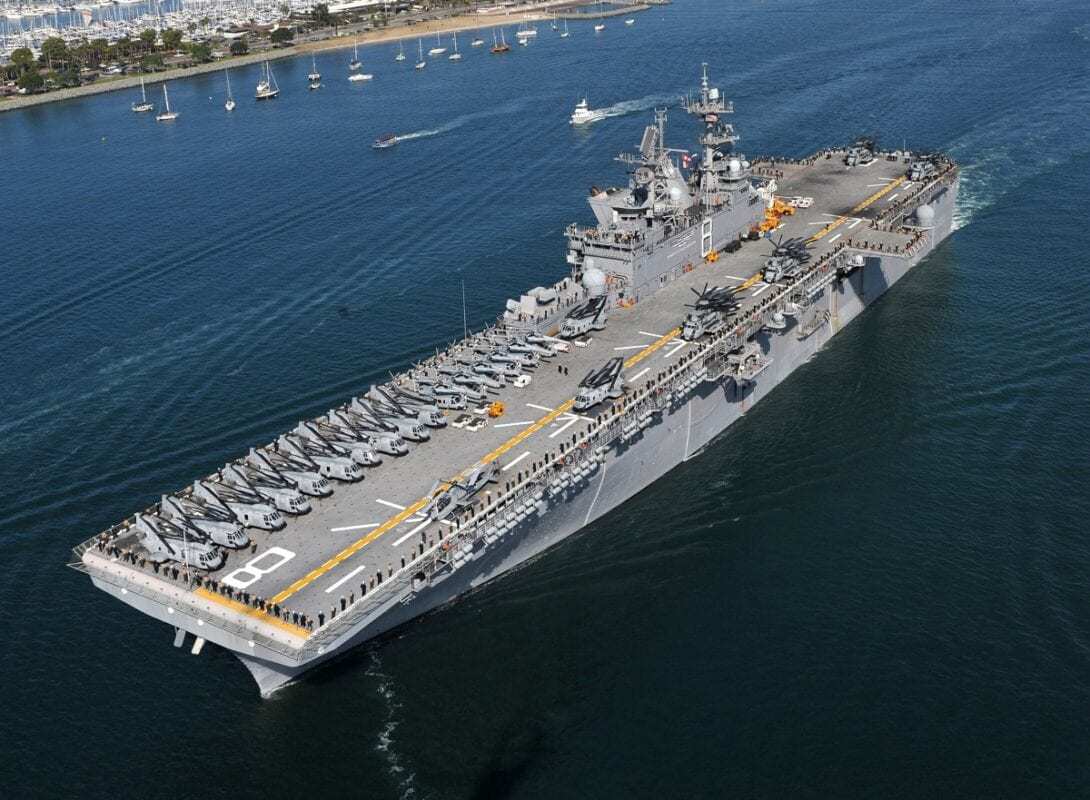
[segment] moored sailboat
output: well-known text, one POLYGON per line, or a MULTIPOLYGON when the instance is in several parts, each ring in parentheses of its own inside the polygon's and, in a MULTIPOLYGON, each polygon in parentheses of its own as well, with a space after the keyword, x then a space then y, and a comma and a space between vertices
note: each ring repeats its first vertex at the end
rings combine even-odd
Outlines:
POLYGON ((255 100, 262 100, 273 99, 277 97, 279 93, 279 88, 271 71, 271 67, 268 61, 264 61, 264 72, 261 79, 255 87, 255 100))
POLYGON ((156 116, 156 121, 173 121, 177 119, 180 113, 172 110, 170 106, 168 93, 166 84, 164 81, 163 88, 165 111, 156 116))
POLYGON ((140 80, 142 101, 131 103, 131 110, 137 113, 150 112, 154 110, 154 104, 147 101, 146 92, 143 76, 140 80))

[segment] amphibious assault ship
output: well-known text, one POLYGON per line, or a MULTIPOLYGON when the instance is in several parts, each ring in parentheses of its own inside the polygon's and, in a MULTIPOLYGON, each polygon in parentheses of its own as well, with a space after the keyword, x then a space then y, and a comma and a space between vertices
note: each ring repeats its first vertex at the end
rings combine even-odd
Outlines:
POLYGON ((360 394, 184 488, 76 547, 73 566, 89 575, 94 585, 173 628, 174 644, 198 655, 207 641, 235 652, 267 696, 308 670, 509 570, 583 528, 701 451, 933 250, 950 232, 959 179, 957 166, 939 153, 882 152, 869 138, 800 159, 748 159, 734 150, 737 135, 726 119, 734 109, 707 80, 682 106, 701 123, 699 153, 671 149, 666 146, 666 111, 658 111, 635 152, 619 156, 630 177, 625 186, 591 190, 588 200, 597 223, 566 229, 568 275, 510 301, 495 323, 381 385, 360 388, 360 394))

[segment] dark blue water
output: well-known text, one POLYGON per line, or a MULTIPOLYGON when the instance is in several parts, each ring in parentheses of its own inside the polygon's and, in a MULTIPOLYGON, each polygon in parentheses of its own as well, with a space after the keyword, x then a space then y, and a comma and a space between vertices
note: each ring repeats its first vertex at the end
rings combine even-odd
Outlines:
MULTIPOLYGON (((319 58, 327 88, 306 92, 307 60, 275 64, 283 97, 259 106, 249 98, 258 68, 233 73, 240 109, 225 115, 219 74, 171 85, 181 119, 171 127, 129 114, 124 92, 0 115, 3 289, 0 293, 0 781, 5 796, 268 797, 1070 797, 1085 794, 1090 777, 1090 611, 1087 607, 1090 455, 1090 236, 1083 211, 1090 178, 1090 11, 1083 2, 873 4, 682 0, 595 35, 581 23, 562 41, 544 26, 535 44, 501 59, 466 47, 466 60, 414 73, 389 44, 362 52, 372 85, 348 85, 344 52, 319 58), (654 103, 695 84, 702 59, 735 102, 745 150, 797 155, 871 131, 888 145, 947 149, 965 166, 958 229, 946 244, 712 448, 547 556, 263 702, 235 658, 210 646, 198 659, 170 646, 171 631, 110 599, 63 565, 72 545, 460 333, 459 283, 465 280, 471 325, 485 323, 510 295, 564 274, 562 226, 586 218, 585 188, 624 177, 611 156, 634 145, 654 103), (594 105, 633 111, 573 132, 565 118, 584 91, 594 105), (433 132, 376 153, 369 143, 385 131, 433 132)), ((687 146, 695 129, 674 110, 671 141, 687 146)))

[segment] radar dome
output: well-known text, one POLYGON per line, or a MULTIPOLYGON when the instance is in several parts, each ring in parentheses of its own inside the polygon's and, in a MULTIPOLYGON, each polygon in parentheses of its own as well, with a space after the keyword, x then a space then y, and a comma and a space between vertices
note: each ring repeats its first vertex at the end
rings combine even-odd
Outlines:
POLYGON ((601 270, 592 267, 586 270, 583 275, 582 280, 583 285, 587 290, 590 297, 597 297, 601 296, 605 293, 606 285, 606 276, 601 270))
POLYGON ((717 87, 709 88, 709 98, 713 100, 717 100, 720 95, 719 89, 717 87))
POLYGON ((676 186, 672 186, 669 191, 669 194, 672 200, 676 201, 681 199, 683 193, 681 189, 676 186))
POLYGON ((935 211, 930 205, 924 204, 917 208, 915 214, 918 225, 922 227, 933 227, 935 218, 935 211))
POLYGON ((740 172, 741 168, 741 162, 737 159, 731 159, 728 164, 729 169, 731 173, 736 173, 740 172))

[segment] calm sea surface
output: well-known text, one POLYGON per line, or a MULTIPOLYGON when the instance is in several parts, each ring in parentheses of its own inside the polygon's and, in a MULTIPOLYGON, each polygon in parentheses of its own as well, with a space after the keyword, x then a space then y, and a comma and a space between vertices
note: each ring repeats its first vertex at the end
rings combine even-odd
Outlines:
POLYGON ((1090 780, 1090 268, 1085 206, 1090 180, 1090 9, 1082 2, 870 2, 679 0, 597 34, 580 22, 565 41, 543 24, 534 44, 498 59, 462 40, 463 63, 436 60, 420 74, 388 44, 360 51, 373 83, 349 85, 344 51, 319 57, 325 89, 307 92, 308 59, 274 63, 282 98, 256 105, 257 66, 232 72, 239 110, 224 113, 222 74, 171 83, 176 125, 129 113, 127 92, 0 115, 0 270, 0 787, 4 797, 1012 797, 1085 797, 1090 780), (471 325, 487 323, 510 295, 564 275, 562 227, 591 217, 583 202, 588 186, 624 180, 614 155, 635 145, 654 105, 670 103, 670 143, 690 147, 696 127, 676 109, 676 95, 697 83, 701 60, 735 103, 745 152, 799 155, 868 131, 888 146, 947 149, 965 166, 957 232, 929 259, 706 452, 544 557, 262 702, 238 661, 212 646, 198 658, 171 647, 171 630, 109 598, 64 565, 72 545, 460 334, 463 279, 471 325), (581 95, 618 113, 585 131, 572 131, 565 118, 581 95), (371 140, 387 131, 418 134, 390 151, 372 151, 371 140))

